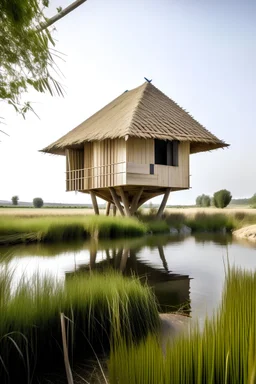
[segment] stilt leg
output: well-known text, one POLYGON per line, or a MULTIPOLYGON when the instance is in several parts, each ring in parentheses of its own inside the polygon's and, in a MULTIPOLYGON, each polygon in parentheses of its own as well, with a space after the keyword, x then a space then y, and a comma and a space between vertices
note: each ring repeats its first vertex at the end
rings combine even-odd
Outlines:
POLYGON ((112 187, 109 188, 109 189, 113 200, 115 204, 115 205, 118 209, 119 210, 121 215, 124 216, 125 216, 123 209, 120 203, 119 198, 114 188, 112 187))
POLYGON ((132 200, 131 207, 130 209, 131 215, 135 215, 134 214, 138 208, 138 204, 140 199, 143 192, 143 187, 141 187, 137 193, 138 194, 135 194, 132 200))
POLYGON ((91 196, 93 206, 95 214, 98 215, 99 215, 99 210, 97 201, 96 196, 94 192, 95 191, 89 191, 91 196))
POLYGON ((126 216, 131 216, 130 210, 129 207, 129 202, 127 196, 124 191, 122 187, 119 188, 121 198, 124 206, 126 216))
POLYGON ((171 188, 167 188, 164 195, 162 202, 157 213, 157 218, 161 218, 162 215, 166 205, 169 195, 171 191, 171 188))
POLYGON ((109 216, 111 204, 110 202, 107 202, 106 209, 106 216, 109 216))

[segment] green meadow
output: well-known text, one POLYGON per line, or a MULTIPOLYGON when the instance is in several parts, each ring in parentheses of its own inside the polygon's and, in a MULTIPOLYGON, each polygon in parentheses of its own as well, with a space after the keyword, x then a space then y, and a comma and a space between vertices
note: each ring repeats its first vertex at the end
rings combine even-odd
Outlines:
POLYGON ((81 240, 88 238, 114 238, 142 236, 146 234, 168 233, 172 227, 178 230, 185 226, 191 228, 192 233, 199 232, 216 232, 224 230, 228 232, 252 224, 256 224, 256 214, 253 214, 254 210, 248 211, 227 210, 223 212, 211 209, 207 210, 167 210, 161 220, 156 220, 155 214, 149 211, 139 213, 137 218, 97 216, 93 215, 82 215, 80 211, 75 215, 66 214, 67 210, 62 210, 54 209, 42 211, 42 215, 37 211, 30 210, 30 215, 26 212, 10 209, 7 214, 0 215, 0 245, 7 244, 13 244, 35 242, 55 242, 81 240))

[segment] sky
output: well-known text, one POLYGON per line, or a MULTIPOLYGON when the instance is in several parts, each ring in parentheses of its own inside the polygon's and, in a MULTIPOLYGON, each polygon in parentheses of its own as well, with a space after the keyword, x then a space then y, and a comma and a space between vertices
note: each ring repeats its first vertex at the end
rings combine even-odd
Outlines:
MULTIPOLYGON (((39 118, 31 113, 24 120, 9 106, 1 105, 0 114, 5 119, 0 128, 8 133, 9 137, 0 133, 0 200, 10 200, 13 195, 18 195, 21 201, 30 201, 39 195, 46 202, 75 203, 89 203, 91 198, 86 194, 65 191, 65 157, 40 153, 39 151, 78 125, 126 90, 132 89, 142 84, 145 76, 151 79, 154 85, 188 111, 203 125, 219 138, 230 144, 230 148, 190 155, 191 190, 172 192, 168 204, 178 205, 194 204, 197 196, 203 193, 211 195, 219 189, 229 189, 235 198, 252 196, 256 191, 255 149, 256 131, 253 119, 255 111, 256 90, 256 3, 252 0, 237 1, 219 0, 134 0, 124 1, 112 0, 89 0, 55 24, 56 30, 53 35, 62 59, 55 59, 63 75, 57 78, 64 85, 65 98, 32 92, 26 95, 26 100, 30 100, 39 118)), ((47 15, 55 15, 56 7, 69 5, 72 0, 52 0, 47 15)), ((160 202, 158 197, 153 202, 160 202)))

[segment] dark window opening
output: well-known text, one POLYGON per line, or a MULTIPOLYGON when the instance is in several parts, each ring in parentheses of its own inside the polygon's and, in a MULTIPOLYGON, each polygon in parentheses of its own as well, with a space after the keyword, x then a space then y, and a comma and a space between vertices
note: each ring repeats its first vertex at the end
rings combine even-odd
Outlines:
POLYGON ((176 140, 172 141, 155 139, 155 164, 173 166, 178 166, 178 145, 180 143, 176 140))

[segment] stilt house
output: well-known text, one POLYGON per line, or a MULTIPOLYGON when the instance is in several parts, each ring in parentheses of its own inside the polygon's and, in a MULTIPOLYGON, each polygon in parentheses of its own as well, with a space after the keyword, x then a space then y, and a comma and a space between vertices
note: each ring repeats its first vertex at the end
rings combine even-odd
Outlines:
POLYGON ((62 137, 41 151, 48 153, 66 156, 66 190, 87 193, 91 195, 95 213, 98 214, 97 196, 107 201, 107 215, 112 203, 114 212, 118 209, 121 215, 132 216, 140 206, 148 200, 159 195, 163 195, 163 199, 158 211, 158 216, 161 216, 171 191, 183 190, 190 188, 189 173, 189 158, 190 154, 221 148, 229 146, 207 130, 178 105, 150 83, 146 82, 133 90, 125 92, 85 121, 62 137))

